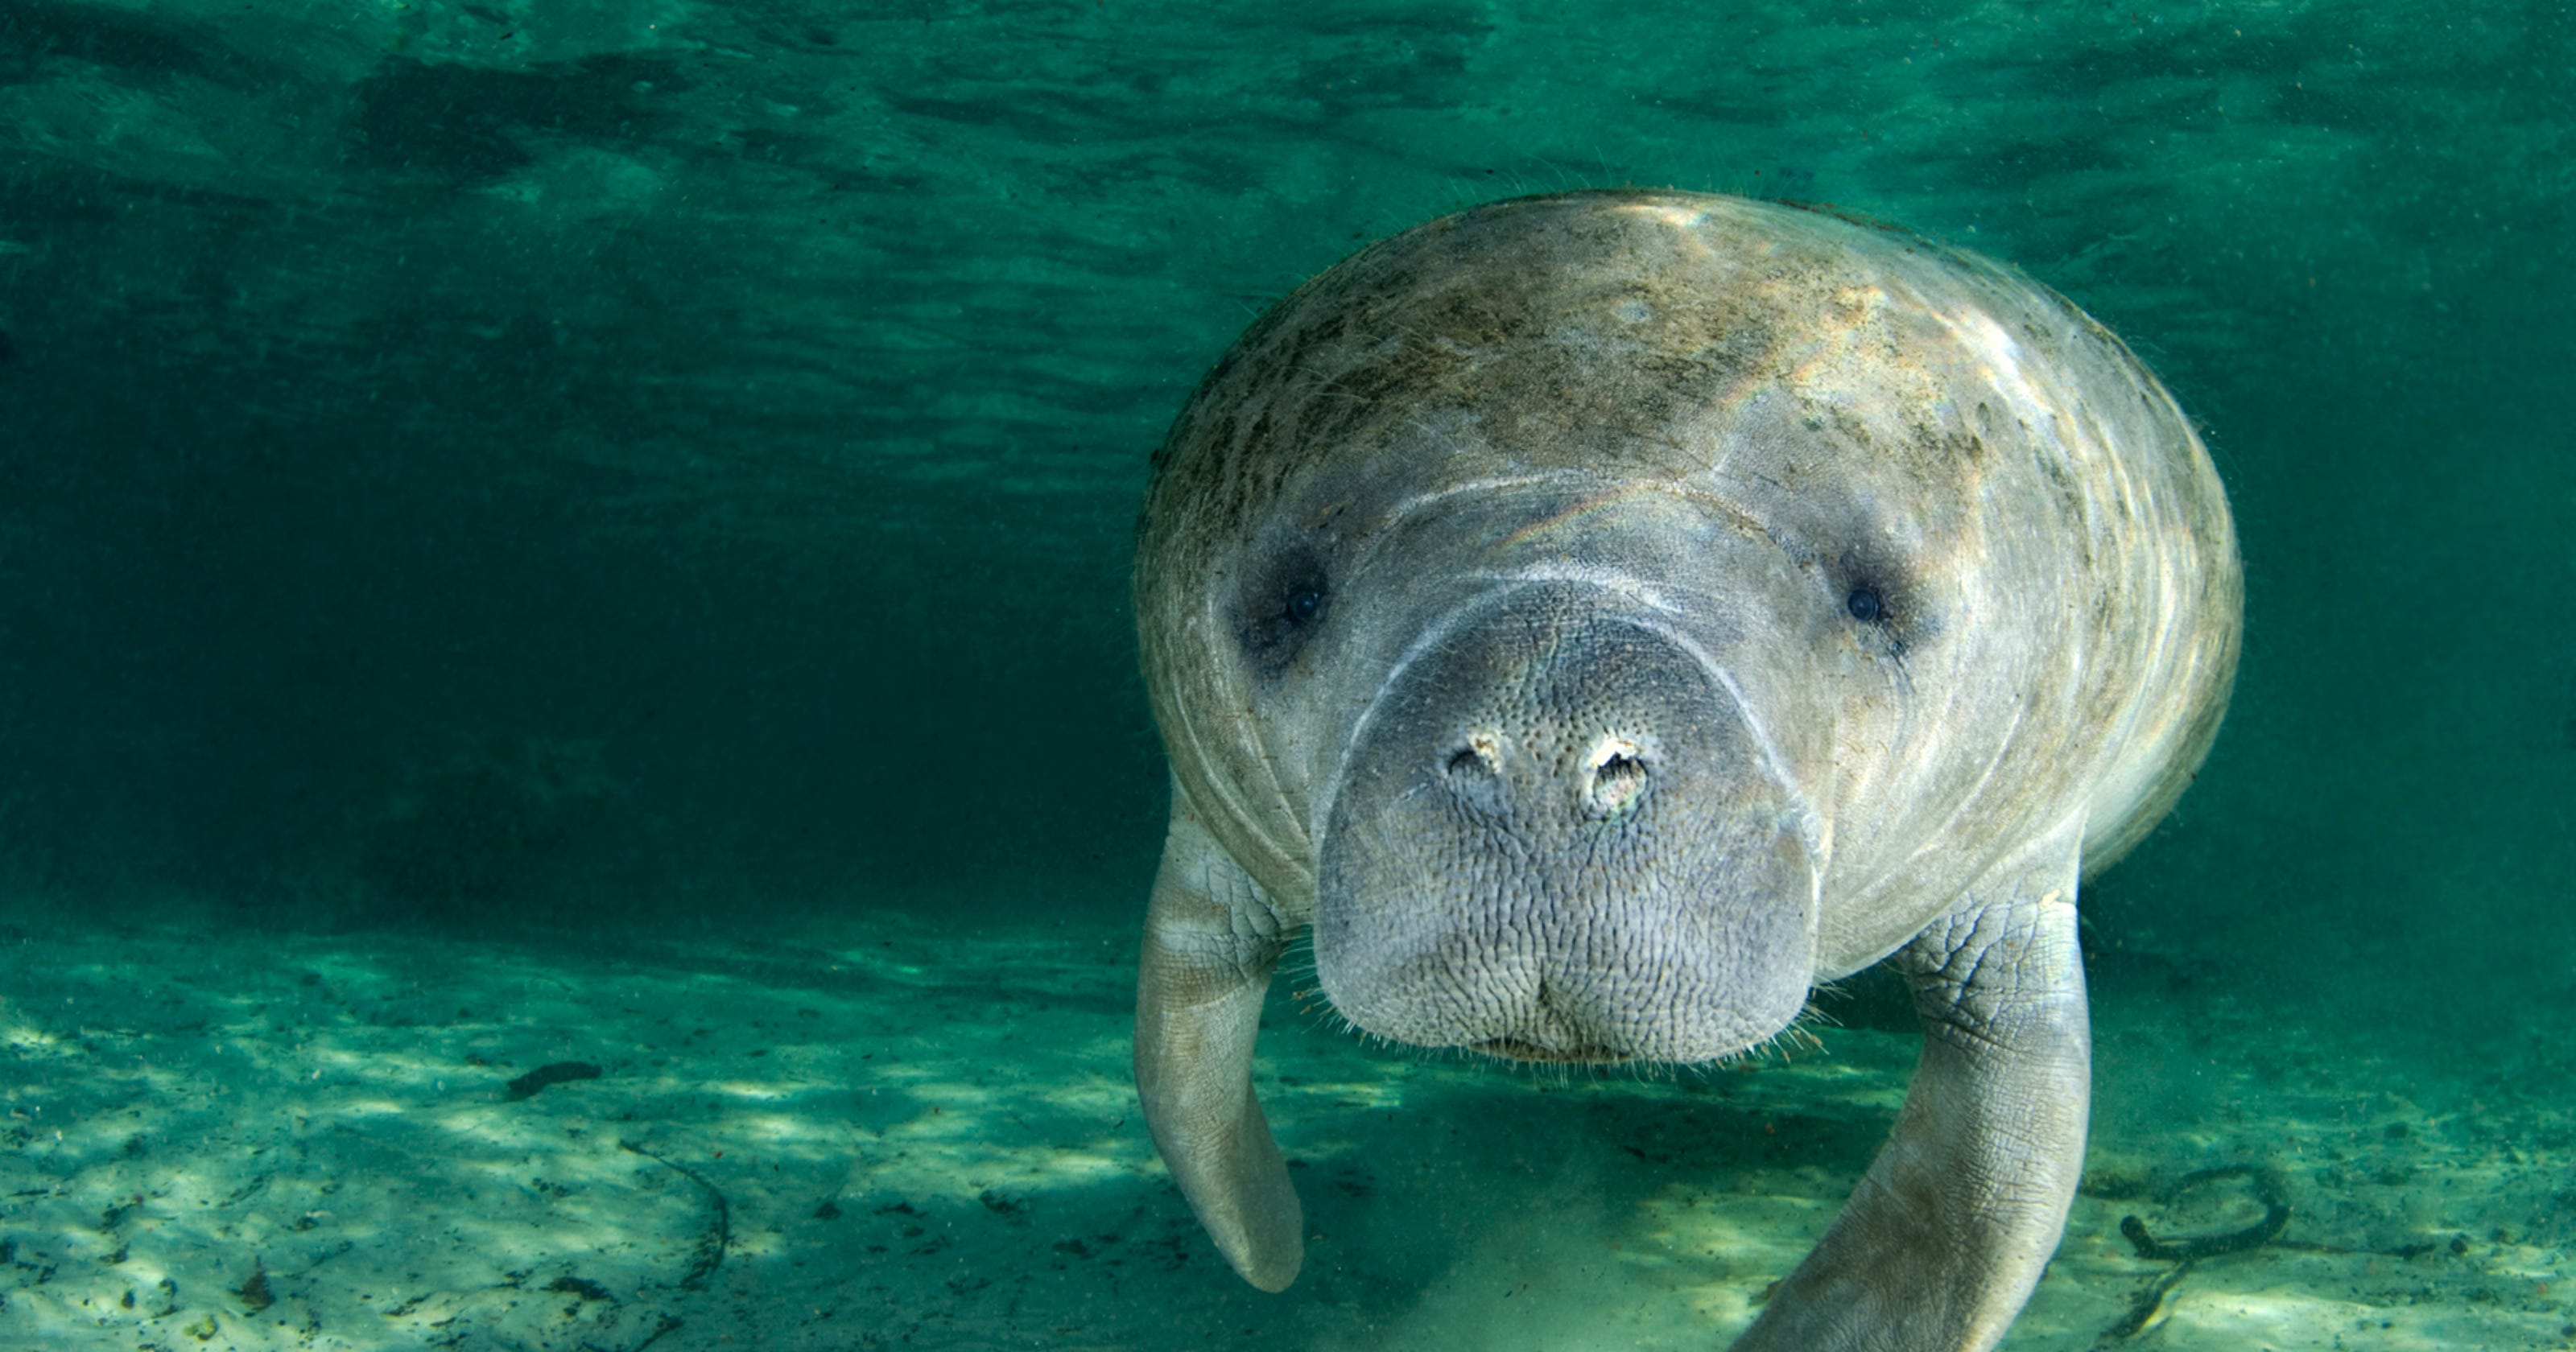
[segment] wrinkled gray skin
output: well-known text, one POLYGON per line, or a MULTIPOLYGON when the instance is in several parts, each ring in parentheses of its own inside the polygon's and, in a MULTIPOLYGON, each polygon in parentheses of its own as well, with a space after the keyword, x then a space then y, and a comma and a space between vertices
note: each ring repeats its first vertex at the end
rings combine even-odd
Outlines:
POLYGON ((1891 957, 1911 981, 1927 1044, 1894 1134, 1825 1238, 1771 1299, 1738 1348, 1984 1349, 2003 1334, 2057 1243, 2084 1153, 2090 1040, 2075 927, 2076 880, 2132 845, 2182 792, 2218 727, 2239 642, 2240 574, 2221 485, 2183 414, 2123 344, 2060 297, 1996 265, 1907 236, 1764 203, 1683 194, 1585 193, 1504 202, 1434 222, 1367 249, 1310 282, 1255 325, 1200 387, 1158 458, 1134 575, 1145 673, 1175 774, 1171 827, 1142 946, 1135 1073, 1155 1142, 1220 1251, 1257 1288, 1282 1290, 1301 1266, 1301 1211, 1248 1078, 1263 992, 1290 937, 1310 924, 1322 991, 1360 1029, 1404 1042, 1534 1060, 1708 1062, 1763 1044, 1798 1015, 1812 985, 1891 957))

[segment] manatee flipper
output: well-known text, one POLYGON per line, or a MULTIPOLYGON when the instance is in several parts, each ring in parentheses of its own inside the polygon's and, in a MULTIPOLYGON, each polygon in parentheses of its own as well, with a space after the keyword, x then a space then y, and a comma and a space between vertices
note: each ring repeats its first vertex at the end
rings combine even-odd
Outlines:
POLYGON ((1779 1288, 1735 1351, 1877 1349, 1885 1352, 1982 1351, 2001 1339, 2056 1248, 2082 1170, 2089 1100, 2089 1025, 2077 931, 2076 895, 2082 824, 2081 815, 1990 869, 1960 907, 1919 934, 1898 956, 1925 1027, 1926 1042, 1904 1107, 1887 1144, 1817 1248, 1779 1288))
POLYGON ((1302 1211, 1252 1088, 1250 1066, 1264 997, 1287 930, 1250 879, 1213 839, 1176 786, 1170 827, 1146 922, 1138 987, 1134 1072, 1147 1123, 1163 1159, 1206 1230, 1235 1271, 1257 1288, 1275 1293, 1293 1283, 1302 1262, 1302 1211))

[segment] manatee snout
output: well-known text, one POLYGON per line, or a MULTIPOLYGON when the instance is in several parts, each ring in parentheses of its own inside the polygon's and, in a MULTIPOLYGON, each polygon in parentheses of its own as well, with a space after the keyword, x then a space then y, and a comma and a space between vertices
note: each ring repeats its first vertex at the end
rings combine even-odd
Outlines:
POLYGON ((1770 1038, 1801 1009, 1814 956, 1816 876, 1796 792, 1767 760, 1758 725, 1705 645, 1652 608, 1567 586, 1534 584, 1473 605, 1442 622, 1383 678, 1353 730, 1320 840, 1315 942, 1320 982, 1336 1008, 1364 1030, 1395 1040, 1531 1060, 1696 1062, 1719 1058, 1770 1038))

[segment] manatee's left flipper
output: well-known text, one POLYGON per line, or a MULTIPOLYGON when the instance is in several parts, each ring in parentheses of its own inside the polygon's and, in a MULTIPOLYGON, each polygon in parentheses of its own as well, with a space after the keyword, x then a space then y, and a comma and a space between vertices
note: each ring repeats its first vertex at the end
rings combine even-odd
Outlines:
POLYGON ((1250 1082, 1250 1070, 1264 996, 1287 939, 1287 923, 1210 835, 1176 784, 1166 848, 1150 902, 1140 966, 1134 1056, 1136 1085, 1157 1149, 1212 1240, 1237 1272, 1259 1289, 1276 1292, 1293 1282, 1302 1264, 1302 1210, 1250 1082))
POLYGON ((1826 1236, 1772 1298, 1735 1350, 1923 1352, 1991 1348, 2019 1311, 2058 1243, 2081 1171, 2089 1105, 2089 1026, 2076 923, 2076 892, 2082 824, 2079 818, 2004 861, 1954 911, 1925 930, 1896 958, 1912 987, 1927 1039, 1909 1094, 1890 1139, 1826 1236))

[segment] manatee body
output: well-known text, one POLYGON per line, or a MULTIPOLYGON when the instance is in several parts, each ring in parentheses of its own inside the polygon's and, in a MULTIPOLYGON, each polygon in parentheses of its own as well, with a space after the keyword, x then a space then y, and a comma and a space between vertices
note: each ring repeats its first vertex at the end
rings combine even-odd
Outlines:
POLYGON ((1404 1042, 1528 1060, 1710 1062, 1763 1044, 1792 1022, 1815 984, 1890 958, 1908 979, 1928 1036, 1894 1134, 1826 1237, 1775 1293, 1739 1348, 1985 1348, 2002 1335, 2056 1245, 2082 1164, 2090 1036, 2074 925, 2077 880, 2134 844, 2181 793, 2217 731, 2238 647, 2241 577, 2221 484, 2185 416, 2125 345, 2058 295, 1981 258, 1817 213, 1726 197, 1621 191, 1514 199, 1433 222, 1361 251, 1281 301, 1206 376, 1157 458, 1133 576, 1144 669, 1174 776, 1171 824, 1142 947, 1135 1072, 1155 1142, 1220 1251, 1256 1287, 1283 1289, 1301 1265, 1301 1211, 1248 1077, 1263 992, 1287 943, 1310 925, 1321 990, 1360 1029, 1404 1042))

